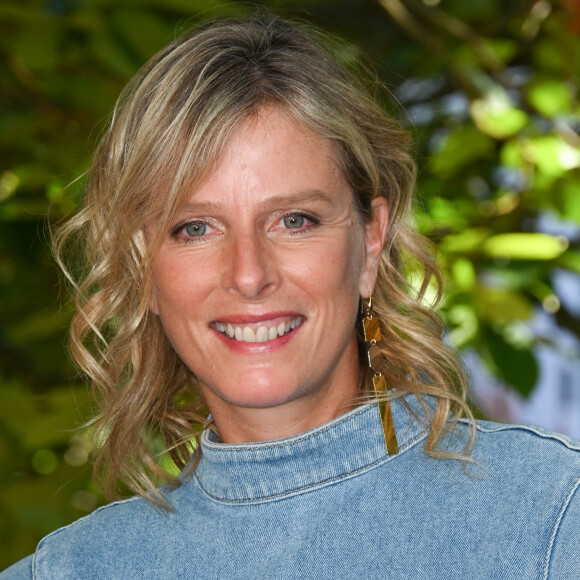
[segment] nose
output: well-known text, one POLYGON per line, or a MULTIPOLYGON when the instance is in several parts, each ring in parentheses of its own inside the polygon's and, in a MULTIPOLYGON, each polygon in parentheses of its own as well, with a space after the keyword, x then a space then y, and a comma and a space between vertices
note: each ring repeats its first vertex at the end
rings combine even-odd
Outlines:
POLYGON ((230 259, 226 260, 227 266, 224 278, 225 287, 230 293, 235 292, 247 299, 261 298, 268 294, 279 285, 278 268, 274 254, 266 239, 262 239, 257 233, 245 233, 233 237, 228 251, 230 259))

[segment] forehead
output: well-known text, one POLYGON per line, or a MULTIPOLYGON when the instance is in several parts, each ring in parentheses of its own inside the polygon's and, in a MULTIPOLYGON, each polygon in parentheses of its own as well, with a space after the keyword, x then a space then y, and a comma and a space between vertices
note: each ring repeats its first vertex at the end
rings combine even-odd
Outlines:
POLYGON ((315 192, 325 192, 331 196, 347 188, 337 161, 337 147, 328 139, 324 138, 276 107, 265 107, 257 113, 247 118, 236 128, 203 178, 190 189, 186 199, 199 201, 231 196, 259 196, 265 199, 273 196, 292 195, 315 192))

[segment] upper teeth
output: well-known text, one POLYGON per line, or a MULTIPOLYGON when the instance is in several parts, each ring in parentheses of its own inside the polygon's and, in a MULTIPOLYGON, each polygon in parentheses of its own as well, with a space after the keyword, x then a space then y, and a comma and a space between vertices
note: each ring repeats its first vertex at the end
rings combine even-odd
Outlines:
POLYGON ((302 321, 302 317, 298 317, 290 321, 282 322, 277 325, 269 326, 258 326, 255 330, 249 326, 239 326, 228 323, 227 324, 216 322, 215 326, 218 331, 226 335, 239 341, 248 342, 265 342, 276 339, 278 336, 282 336, 298 326, 302 321))

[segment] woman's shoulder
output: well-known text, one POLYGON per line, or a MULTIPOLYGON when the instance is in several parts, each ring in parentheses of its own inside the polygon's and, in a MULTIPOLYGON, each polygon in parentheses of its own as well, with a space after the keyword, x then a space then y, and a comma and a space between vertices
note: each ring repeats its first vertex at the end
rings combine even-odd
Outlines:
POLYGON ((164 515, 140 496, 111 503, 74 522, 51 533, 41 540, 34 555, 33 568, 43 578, 48 578, 55 569, 62 570, 70 569, 94 555, 116 553, 120 556, 125 551, 134 551, 138 557, 139 545, 146 544, 146 536, 153 530, 162 527, 164 515), (44 576, 42 570, 46 570, 44 576))
MULTIPOLYGON (((552 441, 576 452, 580 451, 580 441, 572 438, 564 434, 548 430, 538 426, 525 424, 509 423, 505 423, 486 420, 476 420, 475 423, 478 433, 499 434, 505 434, 510 437, 515 436, 519 436, 530 441, 552 441)), ((468 421, 462 421, 464 424, 468 421)))
POLYGON ((563 434, 550 431, 533 425, 507 424, 479 420, 475 422, 476 435, 474 451, 483 453, 489 457, 493 455, 497 461, 509 462, 514 468, 531 460, 536 464, 559 464, 562 468, 566 466, 572 471, 580 469, 580 442, 563 434))
POLYGON ((580 505, 580 442, 565 435, 529 425, 508 424, 479 420, 473 422, 461 419, 447 433, 440 442, 437 449, 444 456, 464 457, 463 470, 458 462, 443 460, 432 460, 422 452, 420 441, 416 442, 411 456, 400 465, 403 472, 414 472, 416 482, 417 474, 422 474, 431 487, 451 496, 456 504, 480 510, 483 516, 488 508, 513 511, 518 505, 539 523, 551 521, 555 524, 576 504, 580 505), (470 438, 474 434, 473 446, 469 449, 470 438))
MULTIPOLYGON (((90 514, 50 533, 40 541, 34 554, 26 558, 0 574, 0 580, 26 580, 34 578, 49 578, 56 580, 55 571, 58 571, 57 577, 93 577, 88 571, 98 569, 101 577, 138 578, 139 561, 145 561, 153 546, 159 545, 160 538, 170 542, 172 533, 178 533, 179 526, 175 525, 179 510, 173 509, 164 509, 141 497, 134 497, 102 506, 90 514), (125 564, 136 569, 122 570, 125 564), (86 568, 87 576, 78 567, 86 568), (64 574, 65 569, 73 575, 64 574)), ((164 494, 171 508, 173 507, 173 492, 164 494)))
POLYGON ((475 428, 475 437, 468 464, 478 476, 494 476, 502 473, 509 476, 512 481, 519 479, 529 482, 545 480, 546 485, 553 486, 555 481, 562 487, 573 485, 580 479, 580 442, 563 434, 549 431, 537 426, 516 424, 507 424, 478 420, 473 424, 465 420, 460 420, 455 428, 443 441, 443 448, 458 453, 469 439, 469 435, 475 428))
POLYGON ((16 563, 9 568, 0 573, 0 580, 33 580, 34 576, 32 570, 33 556, 31 555, 16 563))
POLYGON ((493 502, 509 504, 511 510, 530 511, 535 514, 537 526, 546 525, 548 533, 543 573, 545 578, 577 578, 579 573, 580 517, 580 442, 564 435, 533 426, 503 424, 481 421, 476 424, 477 433, 473 456, 473 460, 484 465, 483 470, 493 476, 498 474, 499 493, 493 493, 493 502))
MULTIPOLYGON (((470 463, 484 471, 489 470, 497 472, 498 469, 509 471, 514 477, 521 468, 521 473, 527 473, 526 465, 533 465, 549 477, 556 475, 553 468, 560 474, 563 470, 573 475, 580 476, 580 441, 563 434, 547 430, 537 426, 497 422, 478 419, 473 421, 466 419, 459 419, 456 423, 452 423, 437 446, 438 451, 455 457, 462 456, 469 450, 470 463)), ((436 404, 434 398, 424 398, 431 412, 426 418, 424 411, 413 398, 405 397, 404 403, 399 407, 406 412, 397 414, 404 432, 409 431, 415 434, 408 426, 417 422, 422 425, 421 437, 411 437, 408 445, 403 444, 403 448, 409 447, 415 449, 414 460, 421 456, 422 447, 421 443, 428 433, 428 425, 436 404)))

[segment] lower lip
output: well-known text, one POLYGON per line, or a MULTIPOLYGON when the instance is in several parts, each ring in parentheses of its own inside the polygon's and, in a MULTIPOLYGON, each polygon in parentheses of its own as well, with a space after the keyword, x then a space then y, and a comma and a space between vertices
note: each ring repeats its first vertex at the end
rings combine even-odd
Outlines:
POLYGON ((213 329, 221 341, 232 350, 243 353, 259 353, 270 352, 279 348, 285 345, 292 339, 302 326, 303 323, 282 336, 266 342, 250 342, 240 341, 225 335, 215 329, 213 329))

